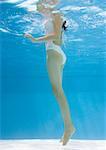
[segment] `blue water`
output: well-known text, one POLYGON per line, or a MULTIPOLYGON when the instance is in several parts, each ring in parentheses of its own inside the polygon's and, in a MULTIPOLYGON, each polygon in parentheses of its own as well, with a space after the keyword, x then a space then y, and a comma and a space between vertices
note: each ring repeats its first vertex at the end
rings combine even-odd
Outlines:
MULTIPOLYGON (((1 67, 0 75, 1 75, 1 116, 1 129, 0 138, 3 139, 35 138, 60 138, 63 132, 63 123, 58 104, 52 91, 46 67, 46 58, 45 43, 32 43, 21 35, 26 32, 30 33, 36 37, 44 35, 43 17, 35 11, 35 4, 33 4, 36 0, 29 4, 26 3, 30 0, 9 0, 0 1, 0 2, 1 7, 0 26, 0 36, 1 44, 0 49, 1 59, 0 63, 1 67)), ((67 57, 67 61, 64 69, 63 78, 63 87, 69 103, 74 124, 76 128, 76 132, 72 138, 75 139, 106 139, 105 112, 106 102, 105 104, 106 91, 105 82, 106 52, 105 54, 106 46, 105 40, 106 32, 106 21, 105 0, 67 0, 67 2, 62 0, 58 8, 62 11, 68 22, 68 29, 64 34, 64 42, 62 46, 67 57)))

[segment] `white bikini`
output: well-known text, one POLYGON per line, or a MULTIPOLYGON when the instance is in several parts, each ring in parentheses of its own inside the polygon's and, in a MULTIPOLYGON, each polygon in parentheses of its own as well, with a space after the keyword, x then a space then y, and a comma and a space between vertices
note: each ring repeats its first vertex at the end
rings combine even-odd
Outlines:
MULTIPOLYGON (((46 42, 46 51, 50 50, 54 50, 61 54, 63 56, 63 60, 62 64, 65 64, 66 60, 66 56, 64 52, 63 51, 60 46, 53 43, 53 40, 49 40, 47 41, 46 42)), ((47 35, 54 32, 53 24, 52 19, 51 17, 50 19, 50 15, 47 19, 47 21, 45 23, 45 30, 47 35)))

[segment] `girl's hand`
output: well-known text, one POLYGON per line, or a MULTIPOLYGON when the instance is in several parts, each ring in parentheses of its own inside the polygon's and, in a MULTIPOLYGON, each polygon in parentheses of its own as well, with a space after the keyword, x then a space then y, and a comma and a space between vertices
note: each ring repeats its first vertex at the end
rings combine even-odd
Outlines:
POLYGON ((37 40, 37 38, 35 38, 30 34, 26 33, 25 35, 24 33, 24 37, 29 38, 32 42, 36 42, 37 40))
POLYGON ((24 37, 28 38, 32 38, 32 35, 27 33, 26 34, 25 32, 24 37))

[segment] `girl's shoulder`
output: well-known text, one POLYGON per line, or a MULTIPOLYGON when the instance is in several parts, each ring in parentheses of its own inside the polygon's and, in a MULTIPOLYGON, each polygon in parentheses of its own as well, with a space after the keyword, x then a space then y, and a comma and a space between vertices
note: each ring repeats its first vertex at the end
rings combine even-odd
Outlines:
POLYGON ((57 19, 59 19, 63 20, 63 15, 60 11, 57 10, 53 11, 52 12, 52 13, 55 19, 57 16, 57 19))
POLYGON ((63 14, 58 10, 54 10, 53 9, 52 14, 57 15, 63 16, 63 14))

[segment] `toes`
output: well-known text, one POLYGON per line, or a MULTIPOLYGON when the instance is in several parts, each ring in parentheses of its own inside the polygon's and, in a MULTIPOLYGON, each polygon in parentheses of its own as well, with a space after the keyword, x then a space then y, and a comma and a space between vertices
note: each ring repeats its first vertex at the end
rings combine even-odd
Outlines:
POLYGON ((63 141, 62 145, 66 145, 68 143, 69 139, 65 140, 67 141, 63 141))
POLYGON ((71 130, 66 132, 65 132, 63 140, 63 145, 66 145, 72 135, 74 134, 75 130, 74 128, 72 132, 71 130))
POLYGON ((63 139, 63 143, 61 144, 66 145, 69 140, 69 137, 71 136, 69 136, 63 139))

